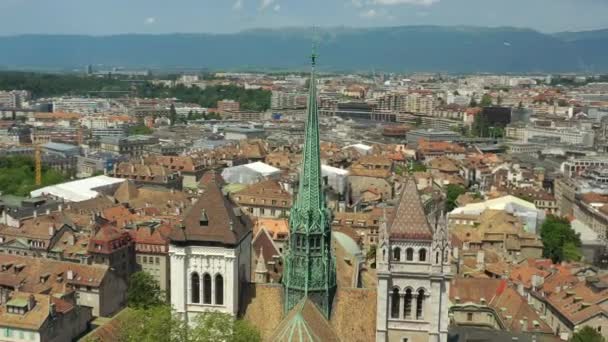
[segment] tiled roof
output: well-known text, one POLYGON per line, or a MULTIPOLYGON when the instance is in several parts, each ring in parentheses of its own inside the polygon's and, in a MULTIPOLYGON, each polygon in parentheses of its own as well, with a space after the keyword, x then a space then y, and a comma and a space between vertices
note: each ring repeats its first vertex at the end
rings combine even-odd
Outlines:
POLYGON ((219 187, 215 182, 211 182, 205 189, 204 192, 190 208, 184 216, 182 226, 174 227, 170 235, 171 240, 177 242, 202 242, 221 243, 231 245, 238 244, 242 238, 251 231, 252 224, 248 217, 244 214, 224 195, 219 187))
POLYGON ((433 236, 427 217, 423 208, 419 193, 414 179, 410 177, 402 190, 400 199, 396 209, 388 221, 389 233, 392 238, 405 239, 428 240, 432 240, 433 236))
POLYGON ((114 198, 121 203, 126 203, 133 199, 138 197, 138 191, 137 187, 131 180, 127 180, 120 185, 117 189, 114 194, 114 198))
POLYGON ((0 307, 0 325, 6 327, 31 330, 38 331, 50 316, 50 304, 53 303, 58 314, 66 313, 73 309, 73 305, 65 300, 54 298, 46 294, 34 294, 26 292, 13 292, 11 301, 17 301, 24 302, 26 306, 31 298, 35 303, 34 307, 23 314, 13 313, 8 313, 6 304, 0 307))

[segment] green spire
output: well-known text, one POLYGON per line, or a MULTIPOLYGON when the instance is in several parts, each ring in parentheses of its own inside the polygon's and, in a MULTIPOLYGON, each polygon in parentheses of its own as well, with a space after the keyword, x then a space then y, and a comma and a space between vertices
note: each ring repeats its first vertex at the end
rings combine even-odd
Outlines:
POLYGON ((294 204, 290 212, 289 227, 290 231, 289 248, 285 256, 285 266, 283 278, 283 283, 285 291, 285 312, 289 311, 303 298, 307 296, 316 304, 324 315, 328 318, 331 307, 336 285, 335 262, 331 253, 331 232, 330 225, 332 221, 331 211, 327 209, 321 174, 319 127, 317 104, 315 69, 317 56, 314 47, 311 59, 312 66, 305 133, 305 137, 298 191, 294 204))

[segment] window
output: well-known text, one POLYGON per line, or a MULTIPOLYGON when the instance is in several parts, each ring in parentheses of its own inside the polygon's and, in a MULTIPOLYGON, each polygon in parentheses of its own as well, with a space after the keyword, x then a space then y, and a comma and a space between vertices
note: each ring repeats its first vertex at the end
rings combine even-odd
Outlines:
POLYGON ((426 249, 422 248, 424 249, 420 249, 418 253, 419 255, 418 257, 420 262, 425 262, 426 260, 426 249))
POLYGON ((19 333, 19 339, 25 339, 25 332, 20 330, 19 333))
POLYGON ((472 322, 473 320, 473 313, 469 313, 471 312, 467 313, 467 321, 472 322))
POLYGON ((418 292, 417 300, 416 315, 416 319, 419 320, 423 319, 423 311, 424 299, 425 293, 423 289, 420 289, 418 292))
POLYGON ((160 264, 160 258, 159 257, 155 257, 155 264, 158 265, 160 264))
POLYGON ((399 306, 400 296, 398 288, 394 288, 392 292, 391 299, 391 318, 399 318, 399 306))
POLYGON ((194 303, 200 303, 200 279, 198 274, 194 272, 191 276, 191 302, 194 303))
POLYGON ((435 263, 438 264, 439 262, 439 254, 440 256, 439 252, 436 252, 436 254, 435 263))
POLYGON ((210 275, 206 273, 203 277, 203 303, 206 304, 211 304, 211 277, 210 275))
POLYGON ((398 261, 400 261, 401 248, 397 247, 393 249, 393 260, 398 261))
POLYGON ((223 305, 223 298, 224 300, 223 291, 223 285, 224 285, 222 276, 218 274, 215 278, 215 304, 218 305, 223 305))
POLYGON ((406 259, 407 261, 411 261, 413 260, 413 256, 414 252, 413 248, 408 248, 406 251, 406 259))
POLYGON ((407 288, 405 296, 404 311, 404 315, 406 319, 411 318, 411 311, 413 295, 412 294, 412 290, 407 288))

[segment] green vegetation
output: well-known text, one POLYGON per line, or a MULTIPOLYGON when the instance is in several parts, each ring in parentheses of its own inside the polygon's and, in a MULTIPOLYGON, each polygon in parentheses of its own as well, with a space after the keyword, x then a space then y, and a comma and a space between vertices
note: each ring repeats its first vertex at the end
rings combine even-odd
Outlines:
POLYGON ((239 101, 242 110, 263 111, 270 108, 271 91, 259 89, 247 89, 234 85, 224 85, 210 86, 203 89, 195 86, 191 87, 180 85, 173 87, 166 87, 162 85, 155 85, 150 82, 141 83, 134 86, 124 78, 120 79, 116 77, 97 77, 72 74, 51 74, 24 72, 0 72, 0 90, 22 89, 30 91, 34 98, 64 95, 87 95, 93 92, 99 92, 94 95, 103 97, 122 96, 126 92, 136 91, 137 95, 143 97, 176 98, 182 102, 195 103, 208 108, 215 108, 218 101, 225 99, 239 101))
POLYGON ((411 162, 411 164, 407 165, 396 165, 395 168, 395 173, 398 175, 402 176, 409 172, 411 167, 411 172, 423 172, 427 171, 427 169, 425 165, 419 162, 411 162))
POLYGON ((147 309, 151 307, 158 306, 165 302, 163 292, 162 292, 158 283, 149 273, 141 271, 135 273, 130 276, 127 297, 129 307, 147 309))
POLYGON ((30 192, 38 188, 63 182, 68 178, 62 173, 43 166, 42 173, 42 186, 35 186, 35 165, 33 157, 23 156, 10 156, 8 157, 0 157, 0 192, 3 194, 9 194, 19 196, 28 196, 30 192))
POLYGON ((152 276, 145 272, 136 272, 129 278, 129 288, 127 294, 128 303, 129 307, 120 321, 119 335, 118 342, 137 342, 141 341, 160 342, 211 342, 215 341, 238 342, 261 342, 261 334, 247 322, 242 320, 235 320, 231 315, 217 312, 209 312, 198 315, 192 324, 187 324, 172 312, 170 305, 166 304, 164 296, 159 286, 152 276))
POLYGON ((178 85, 174 87, 166 87, 162 85, 155 85, 151 83, 146 83, 139 87, 139 95, 146 97, 176 98, 183 102, 191 103, 195 103, 208 108, 216 108, 217 102, 225 99, 239 101, 241 110, 262 111, 270 108, 271 91, 258 89, 245 89, 241 87, 233 85, 227 85, 209 86, 204 89, 197 87, 187 87, 182 85, 178 85))
POLYGON ((491 95, 487 94, 484 94, 482 97, 480 104, 481 107, 485 107, 492 106, 492 102, 493 103, 491 95))
POLYGON ((129 310, 121 321, 118 342, 138 342, 142 341, 157 342, 213 342, 217 341, 236 342, 261 342, 261 334, 248 322, 241 320, 234 320, 229 314, 214 312, 203 313, 196 318, 194 324, 189 325, 171 312, 171 308, 167 305, 161 305, 143 309, 135 309, 129 310))
POLYGON ((148 135, 153 133, 153 130, 143 124, 137 124, 139 125, 132 126, 128 129, 127 133, 129 136, 134 135, 148 135))
POLYGON ((575 232, 571 227, 570 222, 565 218, 552 215, 549 215, 541 227, 541 237, 544 247, 544 257, 549 258, 556 263, 563 261, 578 261, 582 257, 580 249, 581 244, 580 235, 575 232))
MULTIPOLYGON (((93 91, 130 91, 130 86, 128 82, 124 82, 114 78, 106 77, 84 77, 79 75, 63 74, 52 74, 21 72, 0 72, 0 90, 9 90, 16 89, 27 90, 31 92, 33 97, 46 97, 64 95, 85 95, 93 91)), ((102 95, 108 95, 108 93, 102 95)))
POLYGON ((573 334, 572 339, 571 337, 570 342, 606 342, 606 339, 597 331, 593 328, 589 326, 584 326, 583 328, 573 334))
POLYGON ((465 188, 459 185, 452 184, 448 184, 446 188, 446 212, 450 212, 451 211, 455 208, 457 207, 456 201, 458 197, 466 192, 465 188))
POLYGON ((471 134, 478 137, 504 137, 504 128, 500 127, 491 127, 489 121, 485 115, 480 113, 475 116, 474 121, 471 127, 471 134))

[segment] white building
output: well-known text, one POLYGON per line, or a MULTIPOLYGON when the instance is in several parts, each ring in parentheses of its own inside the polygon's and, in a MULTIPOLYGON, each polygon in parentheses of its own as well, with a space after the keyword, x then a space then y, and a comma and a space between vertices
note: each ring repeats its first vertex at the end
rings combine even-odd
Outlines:
POLYGON ((253 184, 265 179, 275 179, 279 177, 281 173, 281 170, 270 165, 260 162, 251 163, 225 168, 222 172, 222 178, 228 183, 253 184))
POLYGON ((449 235, 445 224, 436 224, 433 231, 424 211, 415 181, 410 177, 403 190, 397 208, 389 219, 381 224, 379 231, 379 246, 376 258, 378 279, 377 294, 377 317, 376 342, 402 341, 413 342, 447 342, 449 321, 448 312, 448 296, 452 273, 449 259, 450 255, 449 235))
POLYGON ((109 194, 113 194, 114 192, 125 179, 110 177, 103 175, 78 180, 44 187, 30 192, 30 197, 37 197, 46 195, 50 195, 56 198, 62 199, 69 202, 78 202, 88 200, 97 197, 102 193, 109 194))
POLYGON ((171 305, 178 315, 188 322, 192 322, 198 314, 207 311, 216 311, 236 315, 239 307, 239 295, 241 291, 241 285, 251 279, 251 261, 252 223, 222 192, 220 188, 215 182, 211 182, 204 190, 202 195, 186 214, 181 227, 175 227, 170 235, 171 242, 169 248, 171 280, 171 305))

